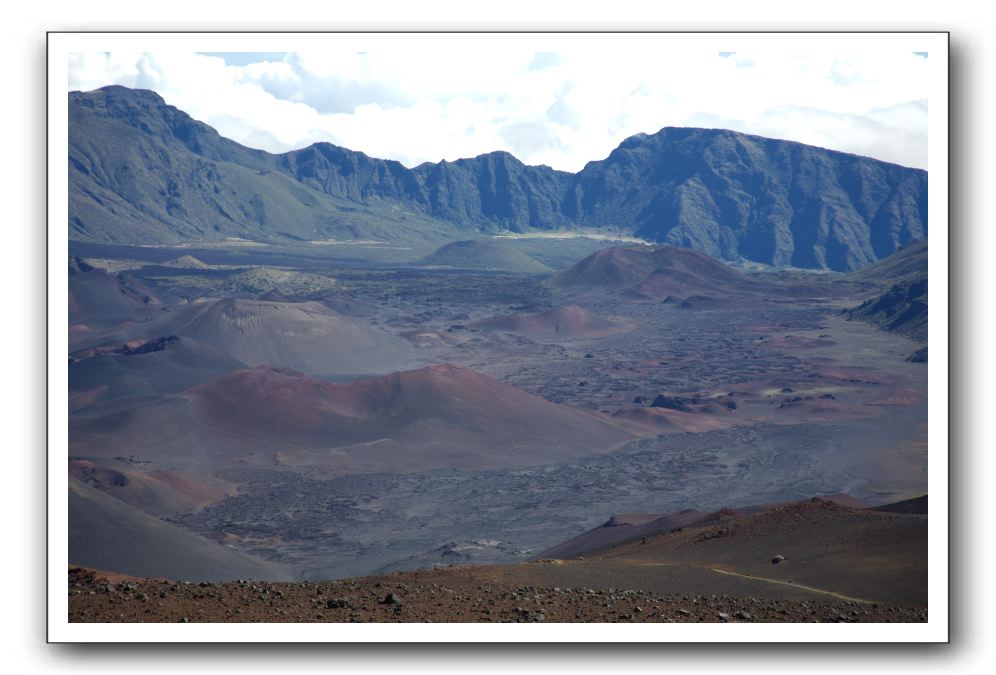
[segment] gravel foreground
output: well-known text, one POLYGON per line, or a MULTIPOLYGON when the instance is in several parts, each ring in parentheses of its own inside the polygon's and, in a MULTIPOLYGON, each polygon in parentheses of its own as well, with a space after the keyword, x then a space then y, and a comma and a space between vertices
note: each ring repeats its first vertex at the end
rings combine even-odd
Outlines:
POLYGON ((509 583, 487 566, 425 570, 327 582, 284 583, 244 580, 225 583, 197 583, 133 578, 70 566, 68 579, 69 621, 100 623, 235 623, 456 622, 463 623, 540 622, 559 623, 608 622, 676 622, 841 623, 926 622, 927 607, 903 607, 834 600, 794 600, 745 597, 664 594, 630 589, 562 588, 509 583))

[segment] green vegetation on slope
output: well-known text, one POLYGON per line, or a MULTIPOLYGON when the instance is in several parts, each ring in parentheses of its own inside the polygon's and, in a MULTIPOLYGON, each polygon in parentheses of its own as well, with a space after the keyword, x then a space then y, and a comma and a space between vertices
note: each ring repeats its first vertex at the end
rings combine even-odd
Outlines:
POLYGON ((282 243, 335 239, 381 241, 397 245, 443 243, 476 234, 587 227, 629 233, 648 240, 691 248, 724 260, 842 271, 856 270, 889 255, 907 243, 927 238, 927 172, 820 148, 715 129, 666 128, 653 135, 638 134, 626 140, 604 160, 591 162, 577 175, 522 163, 505 151, 410 168, 326 143, 278 155, 242 147, 173 107, 154 92, 108 87, 92 92, 70 92, 70 237, 81 241, 129 244, 158 244, 238 238, 282 243))

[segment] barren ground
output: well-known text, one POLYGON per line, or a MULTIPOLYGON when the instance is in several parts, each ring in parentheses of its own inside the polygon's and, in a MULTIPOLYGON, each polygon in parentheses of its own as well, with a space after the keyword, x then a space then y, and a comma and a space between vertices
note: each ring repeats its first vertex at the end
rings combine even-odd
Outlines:
POLYGON ((539 581, 544 563, 529 563, 508 567, 460 567, 409 572, 331 582, 280 583, 247 581, 219 584, 132 579, 71 567, 69 573, 69 617, 72 622, 193 622, 197 623, 306 622, 652 622, 921 622, 927 619, 926 607, 882 605, 832 599, 799 591, 788 597, 762 599, 745 594, 679 594, 629 589, 625 584, 627 575, 613 576, 581 564, 576 569, 594 572, 585 586, 551 586, 539 581))

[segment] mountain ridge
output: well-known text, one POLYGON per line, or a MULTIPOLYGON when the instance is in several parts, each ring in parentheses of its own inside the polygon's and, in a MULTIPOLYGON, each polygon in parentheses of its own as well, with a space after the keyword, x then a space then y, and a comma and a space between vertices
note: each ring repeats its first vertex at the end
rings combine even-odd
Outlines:
POLYGON ((155 93, 115 86, 88 92, 70 92, 70 238, 107 243, 166 243, 234 237, 283 242, 338 238, 441 242, 504 231, 523 232, 587 227, 620 229, 659 243, 686 246, 725 260, 747 260, 776 265, 852 272, 927 236, 927 172, 855 155, 725 130, 670 127, 626 139, 603 160, 592 161, 576 174, 524 164, 504 150, 411 168, 324 142, 278 155, 243 147, 174 107, 155 93))

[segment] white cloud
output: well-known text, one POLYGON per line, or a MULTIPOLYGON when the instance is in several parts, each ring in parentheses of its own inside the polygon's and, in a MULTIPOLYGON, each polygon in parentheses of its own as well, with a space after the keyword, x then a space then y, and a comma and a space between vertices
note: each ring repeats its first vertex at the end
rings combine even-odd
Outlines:
POLYGON ((91 89, 110 84, 154 89, 168 101, 239 142, 278 153, 324 140, 412 166, 425 161, 449 160, 505 149, 526 162, 577 171, 588 161, 604 158, 622 139, 639 132, 652 133, 665 126, 715 126, 853 152, 911 166, 926 167, 926 58, 907 52, 789 53, 777 50, 720 54, 715 51, 655 51, 644 44, 600 49, 597 43, 550 53, 509 46, 455 51, 442 41, 423 48, 364 52, 332 46, 322 51, 236 58, 186 52, 78 54, 70 61, 70 89, 91 89))

